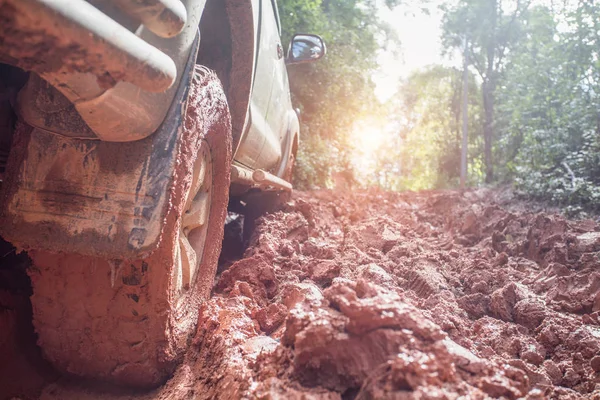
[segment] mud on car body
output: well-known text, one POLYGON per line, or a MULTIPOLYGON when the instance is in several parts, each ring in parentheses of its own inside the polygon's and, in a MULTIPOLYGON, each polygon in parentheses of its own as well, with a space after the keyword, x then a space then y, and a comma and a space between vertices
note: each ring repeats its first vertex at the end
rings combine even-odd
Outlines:
POLYGON ((299 138, 299 122, 291 104, 286 64, 315 61, 325 55, 325 45, 317 35, 295 35, 285 56, 280 37, 280 24, 275 0, 150 0, 143 2, 131 0, 0 0, 0 235, 20 249, 28 250, 34 264, 29 271, 33 287, 34 323, 44 355, 58 368, 70 373, 139 386, 153 386, 163 381, 172 371, 189 342, 202 300, 209 295, 214 277, 228 204, 259 204, 270 193, 291 190, 291 172, 299 138))

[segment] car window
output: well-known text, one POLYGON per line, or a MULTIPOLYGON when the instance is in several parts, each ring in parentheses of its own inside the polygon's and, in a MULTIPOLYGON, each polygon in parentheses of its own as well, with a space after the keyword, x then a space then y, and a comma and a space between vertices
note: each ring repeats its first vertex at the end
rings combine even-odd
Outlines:
POLYGON ((277 25, 279 35, 281 35, 281 26, 279 14, 276 0, 271 0, 273 9, 274 10, 275 18, 277 25))

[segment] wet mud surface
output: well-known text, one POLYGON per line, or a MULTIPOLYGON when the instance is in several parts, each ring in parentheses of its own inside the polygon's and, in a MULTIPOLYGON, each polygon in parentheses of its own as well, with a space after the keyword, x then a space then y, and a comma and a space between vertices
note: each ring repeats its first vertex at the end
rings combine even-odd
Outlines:
MULTIPOLYGON (((0 290, 0 397, 30 399, 208 399, 212 398, 311 399, 477 399, 490 398, 563 399, 600 398, 600 225, 593 220, 574 221, 515 202, 500 192, 482 190, 463 193, 451 192, 393 193, 377 192, 324 192, 297 193, 284 209, 261 219, 241 260, 224 253, 212 297, 200 307, 198 330, 182 365, 165 385, 151 392, 138 393, 58 375, 41 359, 27 315, 29 292, 13 264, 27 261, 10 254, 11 266, 0 264, 4 283, 0 290)), ((236 230, 224 245, 225 251, 235 252, 236 230)))

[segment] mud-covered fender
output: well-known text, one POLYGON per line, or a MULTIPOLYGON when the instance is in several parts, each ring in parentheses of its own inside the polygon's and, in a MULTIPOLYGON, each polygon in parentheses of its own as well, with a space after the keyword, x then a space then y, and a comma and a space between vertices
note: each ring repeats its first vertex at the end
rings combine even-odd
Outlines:
POLYGON ((155 134, 137 142, 117 143, 69 138, 20 124, 7 165, 7 176, 11 178, 5 182, 0 193, 0 236, 23 249, 33 248, 118 259, 135 259, 147 256, 158 246, 168 207, 168 196, 177 163, 178 144, 181 136, 187 98, 197 56, 198 42, 197 38, 174 99, 164 121, 155 134))

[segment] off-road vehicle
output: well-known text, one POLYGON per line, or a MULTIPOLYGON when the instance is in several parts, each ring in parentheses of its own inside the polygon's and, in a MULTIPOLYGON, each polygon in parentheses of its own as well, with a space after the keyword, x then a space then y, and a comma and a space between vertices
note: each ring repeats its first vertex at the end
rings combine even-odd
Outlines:
POLYGON ((281 30, 276 0, 0 0, 0 235, 19 249, 30 252, 33 320, 44 355, 61 371, 136 386, 158 385, 173 371, 197 324, 198 308, 211 291, 229 204, 260 204, 256 191, 291 190, 291 170, 299 138, 299 122, 291 104, 286 64, 314 61, 325 55, 325 45, 317 35, 296 34, 285 55, 280 37, 281 30))

